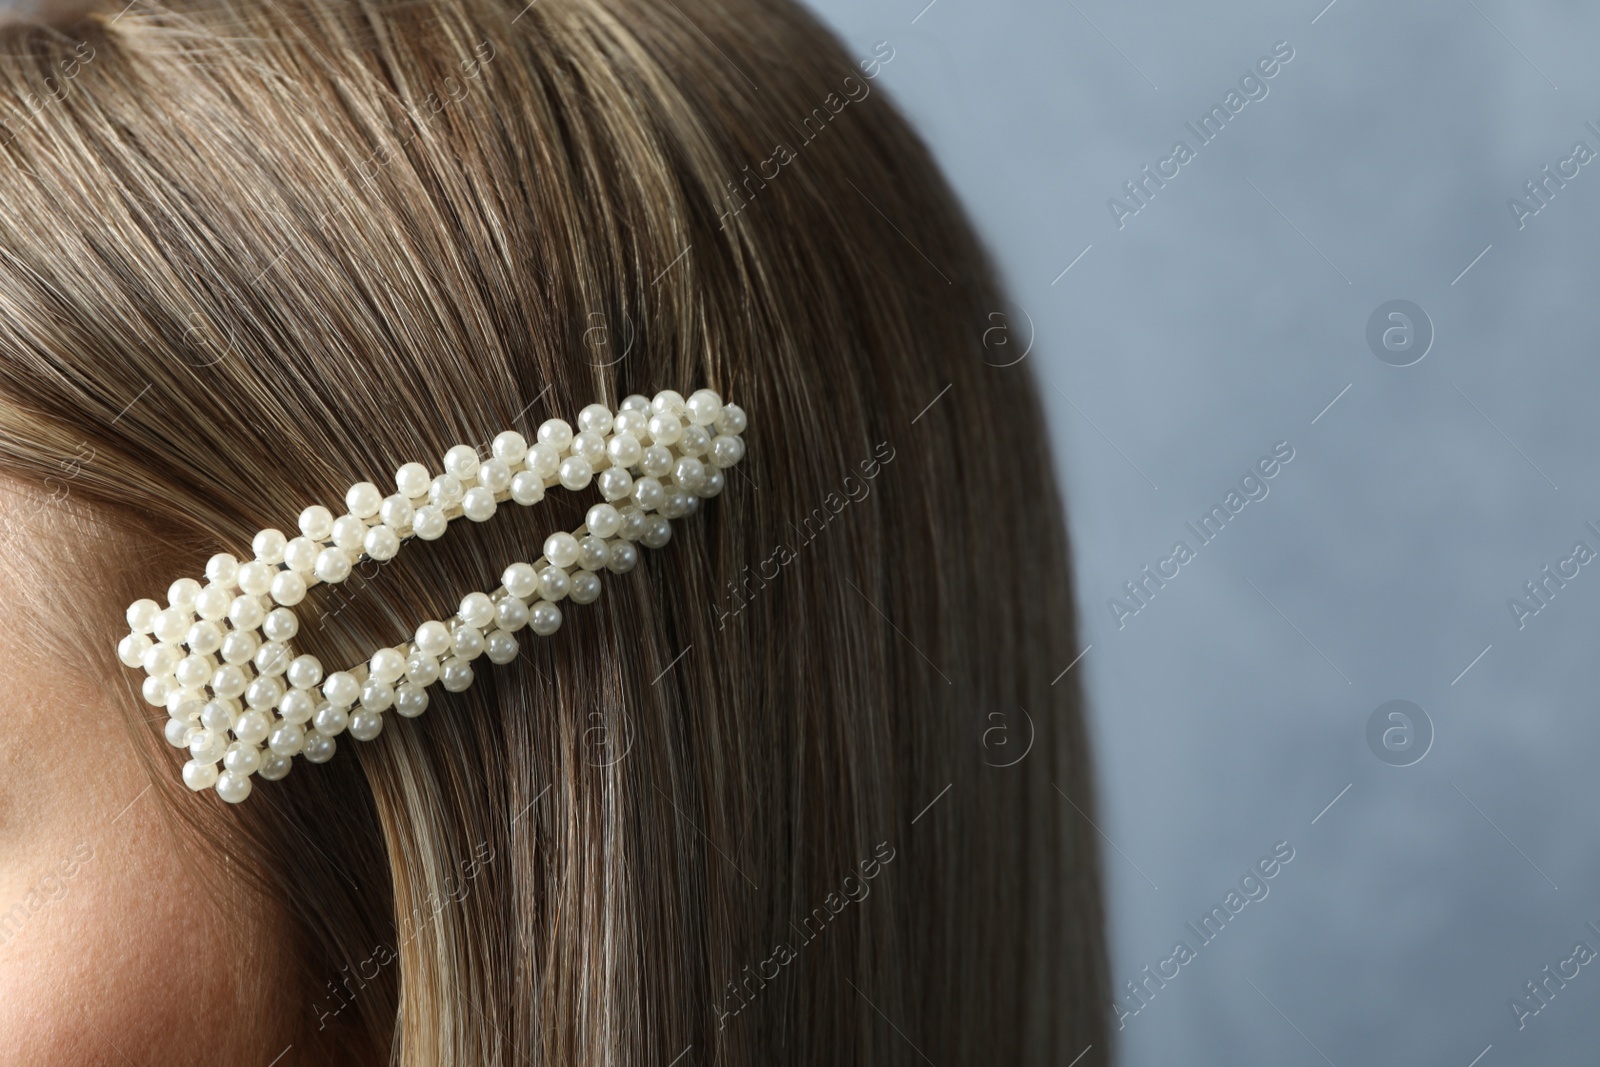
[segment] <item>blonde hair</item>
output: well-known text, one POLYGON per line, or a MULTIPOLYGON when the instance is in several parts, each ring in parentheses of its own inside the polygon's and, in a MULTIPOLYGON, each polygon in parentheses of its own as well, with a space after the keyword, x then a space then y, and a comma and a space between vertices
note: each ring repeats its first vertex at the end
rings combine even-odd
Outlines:
MULTIPOLYGON (((28 481, 40 502, 83 511, 112 562, 69 640, 114 682, 175 821, 229 855, 233 876, 282 914, 305 1024, 295 1055, 403 1064, 596 1063, 725 1063, 1030 1063, 1105 1062, 1107 989, 1088 758, 1075 673, 1057 677, 1077 652, 1061 507, 1028 366, 988 366, 982 338, 1004 306, 985 256, 926 150, 871 80, 894 44, 855 60, 808 15, 786 0, 293 0, 117 1, 47 24, 0 30, 0 470, 28 481), (432 708, 224 810, 214 796, 189 794, 114 649, 123 606, 318 503, 414 460, 627 395, 709 385, 750 412, 749 454, 725 493, 561 630, 432 708)), ((331 664, 351 664, 491 581, 550 530, 575 527, 589 501, 553 499, 413 549, 301 607, 303 645, 331 664)))

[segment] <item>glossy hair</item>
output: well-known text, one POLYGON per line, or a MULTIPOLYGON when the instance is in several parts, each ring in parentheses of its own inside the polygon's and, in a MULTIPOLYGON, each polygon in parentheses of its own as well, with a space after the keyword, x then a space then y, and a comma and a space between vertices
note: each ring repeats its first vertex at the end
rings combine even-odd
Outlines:
MULTIPOLYGON (((184 0, 117 2, 0 34, 0 469, 77 518, 98 567, 85 611, 56 637, 104 672, 178 829, 230 860, 217 894, 279 916, 297 1055, 309 1062, 467 1064, 975 1064, 1105 1062, 1107 990, 1091 778, 1076 672, 1055 680, 1077 651, 1062 509, 1029 365, 991 366, 982 339, 1005 304, 985 255, 927 151, 874 82, 895 42, 856 57, 788 0, 184 0), (437 470, 444 450, 640 393, 709 386, 747 410, 749 454, 724 491, 546 640, 525 635, 522 657, 386 729, 229 807, 183 788, 161 722, 114 655, 125 606, 201 569, 213 551, 248 555, 252 535, 417 459, 437 470)), ((483 587, 598 498, 592 489, 451 530, 304 602, 299 646, 332 667, 354 664, 483 587)))

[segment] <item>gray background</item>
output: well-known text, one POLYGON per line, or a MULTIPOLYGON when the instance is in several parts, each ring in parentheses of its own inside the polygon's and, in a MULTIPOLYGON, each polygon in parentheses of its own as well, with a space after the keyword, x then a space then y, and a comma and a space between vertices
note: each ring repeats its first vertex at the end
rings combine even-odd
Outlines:
MULTIPOLYGON (((1160 960, 1275 842, 1288 840, 1297 855, 1120 1033, 1124 1064, 1593 1064, 1600 1037, 1600 960, 1587 966, 1520 1030, 1508 1000, 1583 939, 1600 951, 1600 864, 1592 843, 1600 744, 1593 645, 1600 616, 1600 561, 1585 567, 1520 631, 1506 602, 1581 539, 1600 552, 1600 484, 1590 410, 1597 391, 1592 290, 1600 159, 1586 166, 1520 231, 1505 202, 1582 140, 1599 152, 1600 12, 1588 4, 1473 0, 1122 5, 1092 0, 812 0, 859 57, 886 39, 896 52, 880 78, 933 146, 1008 276, 1013 338, 1043 384, 1074 537, 1088 689, 1100 770, 1115 983, 1160 960), (1293 445, 1295 459, 1123 629, 1105 603, 1176 540, 1279 440, 1293 445), (1280 39, 1296 54, 1226 129, 1119 231, 1105 203, 1179 137, 1280 39), (1368 316, 1392 298, 1420 304, 1437 332, 1426 358, 1406 368, 1380 362, 1366 342, 1368 316), (1393 698, 1416 702, 1434 726, 1432 748, 1410 767, 1383 763, 1366 740, 1368 717, 1393 698)), ((1063 669, 1082 649, 1059 649, 1063 669)))

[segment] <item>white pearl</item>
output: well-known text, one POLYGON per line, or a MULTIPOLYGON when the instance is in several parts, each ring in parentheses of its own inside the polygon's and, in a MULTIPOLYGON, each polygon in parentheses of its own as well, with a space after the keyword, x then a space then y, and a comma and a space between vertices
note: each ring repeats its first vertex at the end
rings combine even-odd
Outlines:
POLYGON ((384 499, 379 512, 382 523, 396 531, 402 531, 410 526, 416 509, 405 495, 396 494, 384 499))
POLYGON ((551 419, 542 424, 537 431, 537 438, 540 444, 547 444, 559 452, 565 451, 570 445, 574 435, 571 427, 566 421, 559 419, 551 419))
POLYGON ((451 657, 443 663, 441 671, 441 683, 444 689, 450 692, 460 692, 470 687, 473 680, 473 670, 470 663, 458 657, 451 657))
POLYGON ((252 784, 248 775, 238 774, 231 771, 225 771, 219 775, 214 787, 218 795, 226 802, 233 804, 239 803, 248 797, 252 789, 252 784))
MULTIPOLYGON (((284 561, 290 570, 303 575, 313 571, 318 556, 323 549, 321 542, 304 536, 293 539, 287 544, 284 561)), ((269 576, 269 580, 278 572, 271 572, 269 576)))
POLYGON ((241 595, 232 601, 229 608, 228 617, 236 630, 252 630, 258 628, 264 619, 266 611, 257 595, 241 595))
POLYGON ((218 622, 204 620, 194 624, 188 631, 185 641, 191 652, 203 655, 208 655, 220 650, 225 634, 218 622))
POLYGON ((323 668, 319 659, 312 655, 306 654, 296 657, 290 664, 286 673, 288 682, 297 689, 312 689, 322 680, 323 668))
POLYGON ((365 711, 375 713, 384 711, 393 705, 394 697, 394 690, 391 684, 370 680, 363 686, 360 701, 361 708, 365 711))
POLYGON ((370 559, 381 562, 394 558, 398 553, 401 543, 399 535, 391 526, 386 524, 373 527, 367 531, 362 548, 370 559))
POLYGON ((600 434, 586 431, 576 434, 568 450, 573 456, 583 459, 592 466, 601 462, 607 455, 607 446, 605 440, 600 434))
POLYGON ((708 499, 720 495, 726 484, 726 477, 723 471, 712 467, 707 472, 698 493, 701 498, 708 499))
POLYGON ((669 449, 658 444, 654 444, 644 450, 639 466, 640 471, 645 475, 657 478, 663 477, 670 471, 675 460, 673 453, 669 449))
POLYGON ((637 411, 647 413, 651 411, 651 399, 639 394, 633 394, 624 399, 620 407, 621 411, 637 411))
POLYGON ((564 487, 572 491, 579 491, 587 487, 593 479, 593 470, 590 462, 576 455, 562 461, 559 468, 559 480, 564 487))
POLYGON ((445 652, 450 646, 450 636, 448 628, 440 621, 426 621, 415 630, 414 641, 418 651, 430 657, 437 656, 445 652))
POLYGON ((258 710, 250 710, 239 716, 233 727, 234 736, 242 743, 252 745, 258 744, 268 736, 271 728, 271 721, 265 712, 258 710))
MULTIPOLYGON (((578 558, 577 563, 581 568, 589 570, 597 570, 603 567, 608 555, 608 549, 605 539, 591 534, 580 541, 578 558)), ((620 526, 620 515, 618 521, 620 526)))
POLYGON ((549 636, 557 631, 561 624, 562 618, 560 609, 554 604, 544 601, 540 601, 531 607, 529 627, 536 633, 542 636, 549 636))
POLYGON ((720 396, 710 389, 702 389, 694 392, 687 400, 688 413, 693 424, 700 426, 710 425, 721 414, 722 404, 720 396))
POLYGON ((709 454, 712 463, 719 468, 728 468, 738 463, 744 454, 744 445, 741 437, 720 435, 713 440, 709 454))
POLYGON ((619 540, 610 544, 607 568, 614 573, 625 573, 633 569, 638 559, 638 553, 635 545, 625 540, 619 540))
POLYGON ((223 699, 242 696, 249 683, 248 677, 239 665, 225 664, 217 669, 211 681, 210 687, 215 695, 223 699))
POLYGON ((244 775, 250 775, 260 768, 261 754, 259 749, 252 745, 246 745, 241 742, 235 742, 229 746, 223 761, 228 770, 244 775))
POLYGON ((314 730, 320 734, 328 736, 336 736, 347 728, 349 720, 349 713, 345 708, 331 705, 326 705, 316 711, 313 721, 314 730))
POLYGON ((632 496, 633 501, 641 510, 652 511, 660 507, 665 499, 665 490, 661 483, 654 477, 647 476, 636 480, 632 496))
POLYGON ((428 707, 429 696, 425 689, 411 683, 404 683, 396 688, 395 703, 395 711, 403 717, 414 718, 422 714, 428 707))
POLYGON ((359 519, 366 519, 377 515, 383 499, 383 493, 374 483, 364 481, 353 484, 347 492, 345 500, 347 509, 351 515, 359 519))
POLYGON ((651 410, 656 413, 670 413, 675 414, 687 412, 687 403, 681 394, 675 390, 667 389, 657 393, 651 402, 651 410))
POLYGON ((447 526, 447 520, 441 510, 430 505, 417 508, 413 520, 413 530, 418 538, 427 541, 435 540, 442 536, 447 526))
POLYGON ((622 518, 622 524, 618 535, 622 538, 629 541, 639 540, 645 531, 649 516, 636 505, 630 504, 620 508, 619 513, 622 518))
POLYGON ((279 715, 285 722, 303 723, 309 721, 316 711, 316 701, 307 690, 295 689, 284 694, 279 703, 278 708, 279 715))
POLYGON ((320 505, 313 505, 302 512, 298 521, 298 526, 304 536, 317 541, 326 541, 331 533, 333 516, 329 509, 320 505))
POLYGON ((178 687, 169 693, 165 706, 169 716, 181 718, 190 718, 199 713, 195 710, 204 706, 206 694, 205 688, 186 688, 178 687))
POLYGON ((469 520, 476 522, 486 521, 494 515, 496 508, 494 493, 488 488, 481 486, 475 486, 465 491, 462 503, 463 513, 469 520))
POLYGON ((369 662, 369 677, 373 680, 387 684, 396 683, 406 672, 406 661, 401 652, 393 648, 383 648, 374 653, 369 662))
POLYGON ((644 409, 628 409, 619 412, 614 422, 614 433, 618 436, 631 436, 639 440, 648 434, 648 421, 651 413, 646 400, 644 409))
POLYGON ((422 464, 414 462, 405 464, 396 471, 395 483, 398 494, 412 500, 424 496, 427 492, 431 477, 427 468, 422 464))
POLYGON ((332 737, 318 733, 314 733, 305 738, 302 752, 308 763, 317 764, 325 763, 331 759, 335 753, 337 746, 337 741, 332 737))
POLYGON ((252 552, 256 561, 272 566, 282 562, 288 539, 284 533, 274 528, 269 528, 258 532, 252 542, 252 552))
POLYGON ((268 740, 268 745, 275 754, 292 757, 300 752, 304 743, 304 729, 300 724, 282 723, 272 730, 268 740))
POLYGON ((164 706, 175 687, 175 681, 169 677, 150 676, 145 678, 141 685, 141 693, 146 702, 153 706, 164 706))
POLYGON ((360 684, 354 676, 347 672, 337 671, 328 675, 322 687, 323 694, 330 704, 340 707, 347 707, 354 703, 360 694, 360 684))
MULTIPOLYGON (((333 584, 343 582, 351 574, 352 564, 350 558, 344 549, 336 547, 330 547, 319 553, 314 569, 315 576, 323 582, 333 584)), ((284 600, 277 595, 277 579, 274 580, 274 597, 282 603, 298 603, 298 597, 295 601, 284 600)))
MULTIPOLYGON (((528 621, 529 611, 527 603, 516 595, 508 595, 497 604, 496 624, 501 632, 512 633, 526 626, 528 621)), ((488 648, 492 651, 492 641, 486 638, 488 648)))
POLYGON ((190 750, 193 758, 205 762, 215 762, 222 759, 227 749, 229 742, 226 732, 220 730, 202 729, 199 734, 191 737, 190 750))
POLYGON ((331 539, 335 546, 349 553, 358 553, 362 547, 367 530, 367 526, 363 519, 351 514, 340 517, 334 522, 331 533, 331 539))
POLYGON ((458 615, 462 623, 469 627, 480 628, 486 627, 492 620, 494 615, 494 605, 492 600, 487 594, 480 592, 473 592, 464 597, 458 609, 458 615))
POLYGON ((645 532, 639 541, 648 547, 654 549, 658 549, 665 546, 670 540, 672 532, 670 522, 664 517, 658 515, 652 517, 648 520, 645 532))
POLYGON ((182 640, 193 621, 189 612, 168 607, 157 614, 154 627, 154 635, 159 642, 176 643, 182 640))
MULTIPOLYGON (((435 655, 418 652, 414 652, 407 660, 407 681, 417 687, 424 687, 432 684, 439 678, 440 664, 435 655)), ((440 652, 447 651, 449 646, 447 642, 446 648, 440 652)), ((397 702, 400 696, 397 688, 397 702)), ((401 689, 408 683, 402 683, 401 689)))
POLYGON ((241 566, 237 579, 241 592, 248 597, 258 597, 267 593, 270 589, 271 580, 277 569, 259 561, 252 561, 241 566))
POLYGON ((548 536, 543 547, 545 557, 554 566, 565 568, 570 566, 578 560, 578 541, 571 533, 559 532, 548 536))
POLYGON ((709 448, 714 435, 704 426, 692 425, 685 428, 683 435, 675 448, 682 456, 701 457, 709 448))
POLYGON ((544 599, 552 601, 562 599, 570 590, 570 578, 567 572, 562 568, 554 566, 548 566, 540 572, 539 593, 544 599))
POLYGON ((241 712, 236 712, 234 705, 238 702, 229 700, 212 700, 204 703, 199 716, 199 721, 203 728, 220 731, 231 731, 241 712))
POLYGON ((546 480, 555 475, 561 460, 563 446, 559 448, 550 443, 542 441, 530 448, 525 462, 526 468, 546 480))
POLYGON ((219 771, 215 763, 204 763, 194 760, 190 760, 184 765, 182 776, 185 784, 192 790, 198 792, 212 787, 216 782, 219 776, 219 771))
POLYGON ((175 679, 179 685, 187 689, 198 689, 204 687, 209 681, 218 665, 213 655, 194 654, 186 657, 179 663, 174 674, 175 679))
POLYGON ((537 587, 537 572, 529 563, 519 562, 509 566, 502 574, 502 584, 508 592, 515 596, 525 598, 530 597, 537 587))
POLYGON ((246 704, 253 710, 272 709, 284 695, 285 687, 281 679, 274 677, 259 677, 250 683, 245 693, 246 704))
POLYGON ((286 777, 292 767, 292 760, 288 757, 275 754, 263 755, 261 767, 257 774, 262 780, 271 781, 276 781, 286 777))
POLYGON ((284 674, 293 660, 293 654, 285 643, 271 640, 260 647, 253 658, 253 663, 258 674, 265 676, 276 676, 284 674))
POLYGON ((191 611, 201 588, 199 583, 191 578, 181 578, 171 584, 168 591, 168 606, 183 612, 191 611))
POLYGON ((151 633, 154 628, 157 617, 161 610, 161 606, 153 600, 146 598, 135 602, 127 609, 126 620, 131 630, 136 634, 145 635, 151 633))
POLYGON ((232 665, 241 665, 251 661, 261 642, 260 637, 256 631, 252 630, 241 631, 237 630, 228 633, 224 638, 220 651, 221 657, 225 663, 232 665))
POLYGON ((600 538, 609 538, 615 535, 621 524, 621 516, 615 507, 609 503, 595 504, 587 513, 585 525, 592 534, 600 538))
POLYGON ((584 407, 580 412, 578 418, 579 428, 584 431, 604 436, 611 428, 614 417, 612 412, 603 404, 595 403, 584 407))
POLYGON ((687 514, 691 506, 690 501, 698 499, 693 497, 683 488, 676 485, 666 490, 664 499, 658 511, 662 517, 668 519, 677 519, 687 514))
POLYGON ((177 719, 169 719, 165 727, 165 738, 172 747, 179 748, 188 748, 191 734, 198 731, 199 727, 190 721, 177 719))
POLYGON ((281 571, 273 578, 270 591, 274 601, 280 605, 292 606, 301 602, 305 596, 307 591, 306 580, 296 571, 281 571))
POLYGON ((514 466, 522 462, 527 455, 528 445, 524 436, 515 431, 508 430, 497 435, 492 443, 491 449, 494 457, 510 466, 514 466))
POLYGON ((144 652, 154 644, 146 634, 137 632, 125 636, 118 645, 118 656, 122 663, 128 668, 138 668, 142 666, 144 652))
POLYGON ((285 607, 279 607, 268 612, 262 623, 262 633, 270 641, 288 642, 299 632, 299 617, 291 610, 285 607))
POLYGON ((642 457, 643 447, 636 437, 628 434, 620 434, 610 439, 606 446, 607 456, 615 466, 626 468, 636 465, 642 457))
POLYGON ((236 579, 239 562, 232 554, 220 553, 209 558, 205 568, 205 573, 209 582, 218 585, 232 586, 236 579))
POLYGON ((450 474, 442 474, 435 478, 429 487, 429 500, 436 509, 445 510, 460 502, 465 491, 460 479, 450 474))
POLYGON ((452 631, 452 646, 455 654, 454 658, 469 661, 482 654, 484 646, 484 639, 480 628, 463 624, 452 631))
POLYGON ((648 426, 653 443, 662 446, 670 446, 676 443, 682 436, 682 424, 676 415, 664 412, 653 415, 650 419, 648 426))
POLYGON ((498 459, 492 459, 483 463, 478 470, 477 479, 480 485, 495 495, 506 491, 511 483, 512 473, 509 466, 504 462, 498 459))
POLYGON ((589 604, 595 602, 600 595, 602 586, 599 577, 591 571, 584 570, 573 576, 571 580, 570 599, 577 604, 589 604))
MULTIPOLYGON (((231 581, 227 586, 214 583, 204 587, 195 602, 195 612, 201 619, 215 621, 224 618, 233 598, 231 581)), ((235 576, 238 571, 235 566, 235 576)))
POLYGON ((504 630, 496 630, 487 636, 485 655, 493 663, 500 665, 508 664, 516 659, 519 653, 518 641, 511 633, 504 630))
POLYGON ((152 676, 166 676, 174 674, 177 665, 184 657, 183 653, 176 644, 164 643, 155 645, 146 652, 143 662, 143 667, 146 673, 152 676))
POLYGON ((678 460, 674 466, 672 475, 675 482, 691 493, 696 492, 706 476, 706 467, 699 459, 686 456, 678 460))
POLYGON ((528 506, 536 503, 543 499, 545 491, 543 479, 533 472, 523 471, 515 475, 511 482, 511 497, 519 505, 528 506))
POLYGON ((458 444, 447 451, 443 459, 444 470, 464 482, 472 480, 476 477, 480 462, 476 449, 468 445, 458 444))
POLYGON ((735 436, 743 433, 747 426, 747 417, 741 408, 733 404, 726 404, 714 423, 714 427, 719 434, 735 436))
POLYGON ((613 467, 601 472, 598 482, 601 495, 605 500, 614 502, 625 499, 631 494, 633 486, 633 478, 627 470, 621 467, 613 467))

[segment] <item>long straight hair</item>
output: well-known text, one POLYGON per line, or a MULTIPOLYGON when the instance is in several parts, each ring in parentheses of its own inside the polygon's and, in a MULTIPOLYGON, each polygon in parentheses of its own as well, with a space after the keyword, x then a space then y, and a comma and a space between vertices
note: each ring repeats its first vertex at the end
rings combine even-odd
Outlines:
MULTIPOLYGON (((992 335, 1006 306, 984 253, 926 150, 875 81, 896 54, 892 40, 856 57, 789 0, 134 0, 0 32, 0 468, 96 533, 94 596, 56 637, 104 674, 177 827, 229 859, 220 893, 242 893, 281 916, 305 1062, 428 1064, 954 1064, 1106 1062, 1106 979, 1090 765, 1075 672, 1052 682, 1077 652, 1063 515, 1029 365, 1000 366, 992 335), (436 693, 428 713, 269 784, 235 809, 182 788, 178 762, 114 654, 124 606, 298 514, 418 458, 436 469, 443 451, 629 395, 710 386, 749 412, 748 456, 725 489, 629 575, 606 575, 602 598, 459 694, 436 693)), ((554 530, 575 527, 590 496, 560 494, 418 545, 301 605, 301 645, 331 667, 356 663, 482 588, 554 530)))

